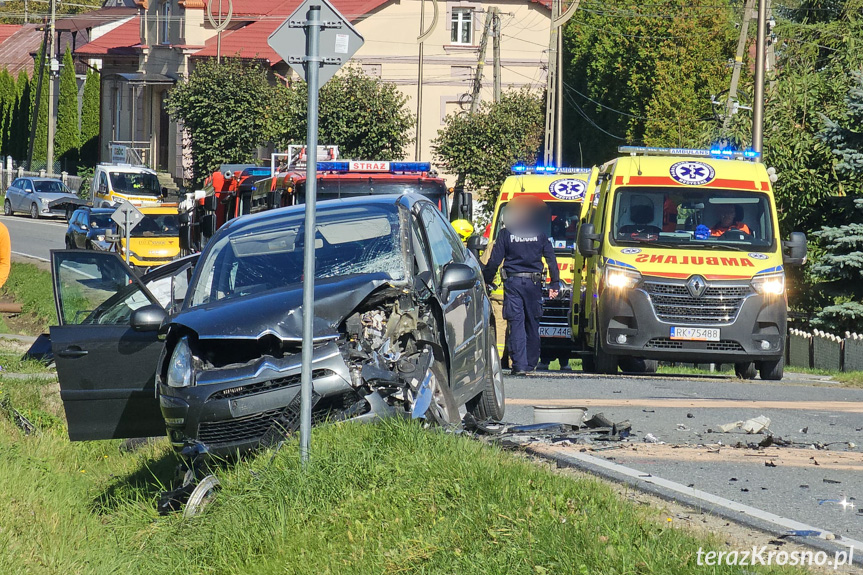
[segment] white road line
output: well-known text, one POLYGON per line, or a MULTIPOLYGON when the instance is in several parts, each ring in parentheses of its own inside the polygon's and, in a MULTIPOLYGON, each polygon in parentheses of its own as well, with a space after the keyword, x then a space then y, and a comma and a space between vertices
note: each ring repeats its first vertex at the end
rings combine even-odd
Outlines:
POLYGON ((1 219, 0 218, 0 222, 16 221, 22 224, 36 224, 45 225, 64 228, 68 226, 68 224, 63 222, 57 222, 38 220, 34 220, 30 219, 28 220, 20 218, 13 219, 9 217, 5 217, 1 219))
POLYGON ((580 452, 563 454, 552 451, 540 451, 545 455, 560 455, 567 459, 575 459, 634 479, 638 482, 653 484, 688 497, 697 499, 780 526, 788 530, 799 531, 815 531, 820 533, 819 538, 831 541, 836 544, 852 547, 856 550, 863 549, 863 542, 851 539, 843 535, 840 537, 827 530, 812 526, 715 495, 693 488, 625 466, 597 457, 580 452))
POLYGON ((45 258, 21 252, 15 251, 10 252, 15 255, 22 256, 28 258, 33 259, 44 262, 50 263, 50 259, 45 258))

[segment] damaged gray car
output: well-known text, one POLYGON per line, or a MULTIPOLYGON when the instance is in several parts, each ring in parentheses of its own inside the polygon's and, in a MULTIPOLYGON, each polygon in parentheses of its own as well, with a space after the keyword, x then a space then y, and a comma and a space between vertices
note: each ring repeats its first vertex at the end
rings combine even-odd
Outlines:
MULTIPOLYGON (((228 457, 280 441, 298 427, 301 356, 304 205, 265 212, 231 221, 213 237, 192 272, 188 266, 161 277, 161 294, 153 294, 115 254, 61 250, 52 253, 56 301, 61 324, 50 331, 71 440, 86 440, 167 435, 177 451, 228 457)), ((463 407, 479 418, 500 419, 504 413, 504 389, 491 309, 477 260, 468 252, 439 210, 421 195, 405 195, 320 202, 317 209, 313 387, 313 420, 368 420, 384 416, 424 417, 442 423, 456 423, 463 407)))

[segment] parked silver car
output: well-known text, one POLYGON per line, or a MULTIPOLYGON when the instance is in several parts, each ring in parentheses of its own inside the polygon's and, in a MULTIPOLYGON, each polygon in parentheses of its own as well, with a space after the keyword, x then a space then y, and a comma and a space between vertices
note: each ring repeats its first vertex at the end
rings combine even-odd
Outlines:
POLYGON ((80 198, 59 179, 51 178, 26 177, 15 179, 6 191, 4 203, 4 214, 10 216, 17 212, 27 213, 34 219, 50 216, 61 216, 67 218, 79 207, 87 202, 80 198))

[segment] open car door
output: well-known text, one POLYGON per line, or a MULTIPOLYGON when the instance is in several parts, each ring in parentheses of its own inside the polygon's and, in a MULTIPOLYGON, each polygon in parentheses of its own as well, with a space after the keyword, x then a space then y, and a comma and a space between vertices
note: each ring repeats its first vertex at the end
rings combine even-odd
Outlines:
POLYGON ((159 436, 166 432, 155 391, 155 371, 163 343, 159 340, 157 327, 136 330, 131 325, 132 313, 142 308, 165 311, 158 301, 116 253, 94 251, 56 250, 52 252, 52 270, 59 325, 49 329, 67 421, 69 437, 72 441, 159 436))

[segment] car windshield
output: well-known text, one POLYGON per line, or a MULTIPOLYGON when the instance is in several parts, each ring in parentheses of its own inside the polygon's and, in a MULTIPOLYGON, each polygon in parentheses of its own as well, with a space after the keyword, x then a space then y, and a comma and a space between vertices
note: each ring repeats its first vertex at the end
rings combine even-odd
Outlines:
MULTIPOLYGON (((542 219, 541 225, 555 248, 561 250, 566 249, 571 250, 575 246, 577 237, 580 213, 582 204, 576 201, 556 201, 552 202, 545 202, 545 209, 537 213, 542 219)), ((493 237, 497 237, 500 229, 503 225, 504 214, 509 203, 503 203, 500 211, 500 215, 497 219, 493 237)))
POLYGON ((167 214, 146 214, 137 226, 131 229, 129 237, 178 237, 179 231, 179 221, 177 213, 171 213, 167 214))
MULTIPOLYGON (((444 184, 439 181, 418 179, 411 181, 405 181, 382 179, 369 178, 362 181, 335 178, 319 178, 316 193, 317 200, 337 199, 361 196, 388 194, 419 193, 433 202, 438 209, 446 215, 447 208, 446 203, 447 190, 444 184)), ((301 181, 296 184, 297 203, 305 203, 306 186, 305 181, 301 181)))
POLYGON ((773 246, 773 224, 768 196, 762 193, 717 189, 693 188, 632 188, 618 188, 614 201, 611 232, 613 243, 624 245, 655 242, 672 247, 699 247, 715 245, 738 249, 767 250, 773 246))
POLYGON ((113 227, 113 222, 112 222, 110 214, 100 214, 96 215, 90 215, 90 224, 91 228, 109 228, 113 227))
POLYGON ((62 182, 53 180, 45 180, 41 181, 37 180, 34 183, 35 191, 38 193, 72 193, 62 182))
MULTIPOLYGON (((242 228, 219 237, 209 249, 205 260, 199 264, 200 274, 190 290, 189 305, 196 306, 223 299, 239 297, 300 284, 303 278, 304 226, 304 212, 294 210, 272 219, 268 219, 259 226, 242 228)), ((343 277, 360 274, 383 274, 393 282, 406 279, 405 255, 400 244, 400 221, 397 205, 363 205, 318 207, 315 239, 316 279, 343 277)))
POLYGON ((110 177, 113 190, 117 192, 139 195, 148 195, 159 196, 161 192, 161 187, 157 177, 155 175, 147 173, 137 173, 109 172, 110 177))

